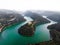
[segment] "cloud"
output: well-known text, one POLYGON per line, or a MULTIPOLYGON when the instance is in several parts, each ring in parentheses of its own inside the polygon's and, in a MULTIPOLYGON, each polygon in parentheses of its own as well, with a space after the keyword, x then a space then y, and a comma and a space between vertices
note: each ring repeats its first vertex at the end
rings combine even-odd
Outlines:
POLYGON ((0 0, 0 9, 5 9, 18 10, 24 11, 27 10, 47 10, 56 11, 60 11, 60 0, 0 0))

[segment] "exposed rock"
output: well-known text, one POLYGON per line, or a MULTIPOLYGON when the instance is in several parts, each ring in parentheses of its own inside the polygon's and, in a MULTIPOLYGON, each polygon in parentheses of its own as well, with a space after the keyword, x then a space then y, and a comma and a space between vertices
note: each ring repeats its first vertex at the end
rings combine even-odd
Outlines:
POLYGON ((18 29, 18 33, 24 36, 33 36, 33 35, 35 31, 35 23, 32 21, 24 25, 18 29))

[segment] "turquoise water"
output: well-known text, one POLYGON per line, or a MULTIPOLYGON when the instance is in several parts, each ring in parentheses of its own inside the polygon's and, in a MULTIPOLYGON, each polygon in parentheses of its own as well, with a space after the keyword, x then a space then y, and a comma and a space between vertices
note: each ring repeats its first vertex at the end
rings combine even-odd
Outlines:
POLYGON ((5 29, 6 30, 2 32, 0 41, 0 45, 21 45, 32 44, 41 42, 45 41, 49 41, 50 40, 50 36, 49 31, 47 28, 48 25, 53 24, 55 23, 52 21, 50 23, 44 24, 37 26, 36 25, 36 30, 34 35, 31 37, 25 37, 21 35, 18 34, 18 29, 23 25, 27 23, 29 21, 25 21, 27 22, 23 22, 21 25, 21 23, 10 26, 5 29))

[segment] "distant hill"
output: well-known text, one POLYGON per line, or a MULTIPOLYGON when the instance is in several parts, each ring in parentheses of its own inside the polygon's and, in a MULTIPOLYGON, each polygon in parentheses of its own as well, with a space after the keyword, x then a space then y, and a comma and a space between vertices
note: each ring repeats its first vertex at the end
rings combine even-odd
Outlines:
POLYGON ((60 14, 60 12, 55 11, 51 11, 39 10, 32 10, 31 12, 37 13, 41 15, 42 16, 48 16, 56 14, 60 14))
POLYGON ((39 10, 32 10, 34 11, 30 11, 32 12, 40 14, 42 16, 49 16, 57 14, 57 15, 60 14, 60 12, 56 11, 51 11, 39 10))
POLYGON ((42 15, 49 16, 56 14, 60 14, 60 12, 52 11, 44 11, 40 14, 42 15))
POLYGON ((17 11, 7 10, 0 10, 0 23, 5 24, 9 23, 13 22, 11 23, 21 22, 25 21, 24 17, 18 12, 17 11))
POLYGON ((59 22, 60 22, 60 14, 56 14, 48 16, 48 18, 54 21, 59 22))
POLYGON ((46 16, 52 20, 58 22, 60 22, 60 12, 52 11, 41 11, 43 12, 39 11, 34 11, 37 13, 41 15, 42 17, 43 15, 46 16), (40 14, 40 12, 41 12, 41 13, 40 14))
POLYGON ((26 13, 25 11, 25 16, 29 16, 30 17, 38 23, 36 24, 42 24, 51 22, 41 16, 40 14, 29 11, 27 11, 26 13))

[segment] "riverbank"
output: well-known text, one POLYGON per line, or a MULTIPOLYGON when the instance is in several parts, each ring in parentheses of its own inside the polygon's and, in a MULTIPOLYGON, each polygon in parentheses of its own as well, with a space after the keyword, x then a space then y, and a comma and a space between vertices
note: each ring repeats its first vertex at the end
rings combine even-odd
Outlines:
POLYGON ((11 26, 18 25, 20 23, 24 23, 22 22, 18 22, 16 23, 11 24, 7 25, 4 25, 0 27, 0 32, 1 34, 4 30, 5 32, 5 29, 11 26))
POLYGON ((56 43, 52 40, 48 41, 42 42, 35 44, 27 44, 30 45, 57 45, 57 43, 56 43))

